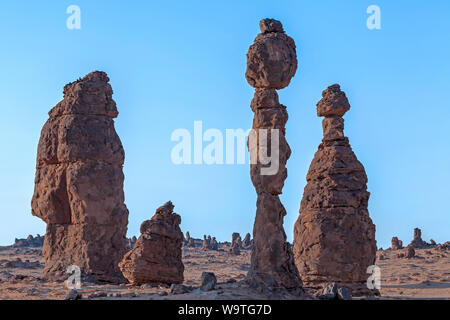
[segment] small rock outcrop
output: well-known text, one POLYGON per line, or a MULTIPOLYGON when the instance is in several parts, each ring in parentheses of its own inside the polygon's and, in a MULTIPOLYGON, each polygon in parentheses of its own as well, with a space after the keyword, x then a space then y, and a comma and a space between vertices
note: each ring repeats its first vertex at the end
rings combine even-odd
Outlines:
POLYGON ((414 235, 413 239, 409 245, 407 246, 412 247, 417 249, 421 249, 429 247, 429 244, 428 244, 422 239, 421 234, 421 229, 417 228, 415 228, 414 231, 414 235))
POLYGON ((79 266, 85 281, 120 282, 124 280, 117 265, 126 251, 126 236, 128 220, 128 210, 124 203, 123 181, 124 148, 114 128, 114 120, 118 115, 116 104, 112 98, 113 91, 106 73, 95 71, 64 87, 64 98, 49 113, 49 118, 42 129, 37 152, 37 163, 34 194, 31 202, 32 214, 44 220, 47 225, 46 233, 42 251, 45 262, 44 277, 53 280, 63 280, 67 278, 66 269, 72 265, 79 266))
POLYGON ((301 288, 301 281, 294 263, 292 253, 286 240, 286 236, 283 226, 283 221, 286 211, 279 198, 287 175, 286 163, 291 153, 290 149, 285 137, 285 125, 288 119, 286 107, 279 103, 278 95, 276 90, 288 86, 297 69, 297 61, 296 46, 294 40, 286 35, 280 22, 273 19, 264 19, 260 21, 260 32, 247 52, 247 61, 246 78, 249 84, 255 88, 255 93, 250 107, 254 113, 252 133, 249 137, 249 149, 251 160, 250 171, 251 179, 257 194, 257 208, 253 231, 253 245, 250 269, 246 279, 253 287, 296 289, 301 288), (271 149, 270 155, 271 161, 266 161, 271 149))
POLYGON ((170 201, 157 209, 155 215, 149 220, 144 221, 141 225, 140 230, 141 234, 132 250, 127 253, 119 264, 120 269, 125 277, 132 285, 141 285, 145 283, 154 284, 178 284, 183 282, 184 266, 182 262, 182 251, 183 235, 180 229, 181 217, 177 214, 173 212, 174 206, 170 201))
POLYGON ((409 246, 406 249, 405 258, 406 258, 410 259, 415 257, 415 251, 413 247, 409 246))
POLYGON ((403 248, 403 244, 401 240, 400 241, 397 237, 393 237, 391 241, 391 249, 394 250, 399 250, 403 248))
POLYGON ((34 237, 31 235, 30 235, 25 239, 18 239, 16 238, 14 243, 13 246, 14 247, 42 247, 44 242, 44 237, 38 234, 36 235, 38 236, 34 237))
POLYGON ((294 237, 294 248, 295 262, 303 281, 311 286, 316 286, 322 283, 335 282, 342 286, 352 290, 352 295, 364 295, 369 294, 366 284, 367 277, 366 268, 375 263, 376 255, 375 226, 370 219, 368 209, 369 192, 367 192, 367 178, 364 167, 358 160, 352 150, 348 138, 344 136, 344 120, 342 116, 350 109, 350 105, 344 92, 340 91, 340 86, 336 84, 329 87, 322 92, 322 98, 317 105, 317 115, 325 117, 323 121, 324 137, 311 163, 307 177, 307 184, 305 188, 301 204, 299 217, 295 224, 294 237))

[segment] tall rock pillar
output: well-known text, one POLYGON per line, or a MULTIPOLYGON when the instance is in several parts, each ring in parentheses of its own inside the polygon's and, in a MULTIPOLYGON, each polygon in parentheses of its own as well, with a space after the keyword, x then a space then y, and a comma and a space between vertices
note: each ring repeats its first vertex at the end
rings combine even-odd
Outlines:
POLYGON ((274 288, 297 289, 301 287, 301 282, 294 264, 291 248, 287 242, 283 226, 283 220, 286 212, 279 198, 287 175, 286 163, 291 153, 289 146, 285 138, 285 125, 288 119, 287 108, 279 103, 277 90, 286 87, 296 72, 297 66, 296 46, 293 39, 286 35, 280 22, 272 19, 262 19, 260 23, 261 33, 257 35, 247 54, 247 62, 246 79, 256 90, 250 106, 254 113, 253 132, 249 138, 249 149, 251 156, 251 166, 250 171, 251 179, 257 193, 257 209, 253 232, 253 247, 251 259, 251 265, 247 279, 252 286, 274 288))
POLYGON ((305 285, 314 287, 329 282, 335 282, 352 290, 354 295, 369 293, 366 283, 369 276, 367 268, 375 263, 376 253, 375 226, 370 219, 368 209, 369 192, 367 192, 367 178, 364 167, 358 160, 352 150, 348 138, 344 136, 344 120, 342 116, 350 109, 350 105, 344 92, 340 91, 340 86, 335 84, 323 91, 322 98, 317 105, 317 115, 323 117, 323 127, 324 137, 311 163, 307 177, 307 182, 301 203, 299 218, 296 222, 294 232, 294 253, 296 266, 305 285))

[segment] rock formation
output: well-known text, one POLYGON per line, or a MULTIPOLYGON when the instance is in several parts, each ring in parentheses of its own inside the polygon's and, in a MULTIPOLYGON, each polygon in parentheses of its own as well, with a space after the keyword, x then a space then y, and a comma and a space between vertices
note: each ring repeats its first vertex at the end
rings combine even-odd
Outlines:
POLYGON ((410 244, 408 246, 418 249, 425 248, 429 247, 429 243, 428 245, 421 237, 421 229, 417 228, 415 228, 414 231, 414 237, 410 244))
POLYGON ((242 248, 246 249, 250 249, 252 248, 252 244, 250 233, 247 233, 243 240, 242 241, 242 248))
POLYGON ((184 245, 190 244, 189 243, 191 239, 189 231, 187 231, 185 236, 184 239, 184 245))
POLYGON ((174 205, 169 201, 157 209, 155 215, 149 220, 144 221, 141 225, 140 230, 141 234, 132 250, 127 253, 119 264, 120 269, 125 277, 132 285, 140 285, 145 283, 156 284, 178 284, 183 282, 183 278, 184 266, 182 262, 182 253, 183 235, 180 229, 181 217, 177 214, 173 212, 174 205))
POLYGON ((117 265, 126 251, 126 235, 128 220, 128 211, 124 203, 123 180, 124 151, 120 140, 114 128, 114 120, 118 115, 116 104, 112 98, 113 91, 106 73, 95 71, 64 87, 64 99, 49 112, 50 117, 45 124, 42 130, 37 153, 37 164, 34 193, 31 205, 33 214, 48 223, 43 248, 43 255, 45 262, 44 277, 51 279, 67 279, 66 271, 69 266, 76 265, 80 268, 85 280, 115 282, 124 280, 117 265))
POLYGON ((209 250, 210 246, 211 238, 210 236, 208 237, 205 235, 204 234, 202 246, 202 250, 209 250))
POLYGON ((413 247, 409 246, 406 249, 405 258, 406 258, 410 259, 415 257, 415 251, 413 247))
POLYGON ((352 295, 369 294, 366 284, 367 276, 367 267, 375 263, 376 255, 375 227, 369 216, 368 207, 369 193, 366 189, 367 177, 363 166, 357 159, 351 148, 348 138, 344 136, 344 121, 342 117, 350 107, 345 93, 341 91, 339 85, 332 85, 322 92, 322 98, 317 105, 317 116, 324 116, 323 125, 324 137, 311 163, 307 177, 307 181, 300 207, 300 215, 295 225, 294 236, 294 250, 295 262, 303 282, 309 286, 319 286, 324 283, 335 282, 353 291, 352 295))
POLYGON ((232 246, 235 245, 239 247, 240 249, 242 245, 242 242, 241 237, 239 233, 233 233, 232 236, 232 243, 231 241, 232 246))
POLYGON ((218 250, 218 243, 215 237, 212 237, 212 238, 209 245, 209 249, 212 250, 218 250))
POLYGON ((287 108, 279 103, 278 96, 276 89, 281 89, 287 86, 296 72, 297 66, 296 46, 293 39, 286 35, 280 22, 272 19, 262 19, 260 23, 261 33, 257 35, 247 54, 247 63, 246 78, 249 84, 256 89, 250 106, 254 113, 253 126, 253 134, 249 138, 249 149, 251 157, 250 173, 252 182, 257 192, 257 209, 253 232, 254 238, 250 269, 247 278, 250 285, 262 287, 296 289, 301 288, 301 282, 294 264, 292 254, 286 241, 286 237, 283 226, 283 220, 286 212, 279 198, 287 175, 286 163, 291 153, 289 146, 285 138, 285 125, 288 119, 287 108), (273 161, 266 161, 269 156, 273 161))
POLYGON ((134 246, 137 240, 136 236, 131 237, 133 238, 127 238, 127 251, 131 250, 134 246))
POLYGON ((36 235, 38 236, 34 237, 31 235, 30 235, 25 239, 18 239, 16 238, 14 243, 13 246, 14 247, 42 247, 44 242, 44 237, 38 234, 36 235))
POLYGON ((391 249, 394 250, 398 250, 403 248, 403 244, 401 240, 400 241, 397 237, 393 237, 391 241, 391 249))

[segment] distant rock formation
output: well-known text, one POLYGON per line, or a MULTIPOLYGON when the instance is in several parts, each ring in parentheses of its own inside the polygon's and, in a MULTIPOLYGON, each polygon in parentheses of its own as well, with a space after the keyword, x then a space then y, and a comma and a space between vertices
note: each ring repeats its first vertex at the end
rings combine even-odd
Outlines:
POLYGON ((410 259, 415 257, 415 251, 413 247, 409 246, 406 248, 406 252, 405 257, 406 258, 410 259))
POLYGON ((356 157, 351 148, 348 138, 344 136, 344 121, 342 117, 350 107, 345 93, 340 90, 340 86, 336 84, 329 87, 323 91, 322 98, 317 105, 317 116, 324 116, 323 125, 324 137, 311 163, 307 177, 307 182, 301 203, 299 218, 295 224, 294 237, 294 248, 295 262, 303 281, 310 286, 333 282, 352 290, 352 295, 370 294, 366 285, 367 277, 366 268, 375 263, 376 255, 375 226, 370 219, 368 209, 369 192, 367 192, 367 177, 363 166, 356 157))
POLYGON ((249 138, 249 149, 251 157, 250 173, 252 182, 257 192, 257 209, 253 232, 254 238, 250 269, 247 278, 251 286, 258 287, 296 289, 301 288, 301 281, 293 261, 293 257, 286 240, 286 236, 283 226, 283 221, 286 211, 279 198, 287 175, 286 163, 291 153, 290 149, 285 137, 285 125, 288 119, 287 108, 279 103, 277 89, 285 88, 297 71, 297 63, 296 46, 293 39, 286 35, 280 22, 272 19, 262 19, 260 23, 261 33, 257 35, 247 54, 247 61, 246 78, 249 84, 256 89, 251 105, 251 109, 254 113, 253 126, 253 142, 249 138), (266 161, 267 150, 271 150, 271 162, 266 161))
POLYGON ((134 246, 137 240, 136 236, 131 237, 133 238, 127 238, 127 251, 131 250, 134 246))
POLYGON ((38 236, 34 237, 31 235, 30 235, 25 239, 18 239, 16 238, 14 243, 13 246, 14 247, 42 247, 44 242, 44 237, 38 234, 36 235, 38 236))
POLYGON ((410 244, 407 246, 412 247, 418 249, 426 248, 430 246, 430 245, 423 240, 422 241, 421 233, 421 229, 417 228, 415 228, 414 231, 414 237, 410 244))
POLYGON ((210 242, 211 241, 211 237, 207 238, 206 234, 205 236, 204 234, 202 246, 202 250, 209 250, 210 242))
POLYGON ((181 217, 177 214, 173 212, 174 206, 170 201, 157 209, 155 215, 149 220, 144 221, 141 225, 140 230, 141 234, 132 250, 126 253, 119 265, 120 269, 125 277, 132 285, 140 285, 145 283, 156 284, 179 284, 183 282, 184 266, 182 262, 182 253, 183 235, 179 226, 181 222, 181 217))
POLYGON ((242 245, 242 242, 240 234, 235 232, 235 233, 232 234, 232 240, 231 244, 234 245, 238 246, 240 249, 242 245))
POLYGON ((400 241, 397 237, 393 237, 391 241, 391 249, 394 250, 398 250, 403 248, 403 244, 401 240, 400 241))
POLYGON ((34 194, 31 205, 33 214, 48 223, 43 248, 43 255, 45 262, 44 277, 55 280, 67 279, 66 268, 74 264, 80 267, 84 280, 95 281, 120 282, 124 280, 117 265, 126 251, 126 235, 128 220, 128 210, 124 203, 123 180, 124 151, 120 140, 114 128, 114 120, 118 115, 116 104, 112 98, 113 91, 106 73, 95 71, 64 87, 64 99, 49 112, 50 117, 45 124, 42 130, 37 153, 37 165, 34 194))
POLYGON ((219 245, 215 237, 212 237, 210 244, 210 250, 218 250, 219 246, 219 245))
POLYGON ((204 235, 202 246, 202 250, 218 250, 218 244, 215 237, 211 237, 209 234, 208 236, 204 235))
POLYGON ((251 233, 247 233, 243 240, 242 241, 242 248, 245 249, 251 249, 252 247, 252 241, 250 237, 251 237, 250 234, 251 233))

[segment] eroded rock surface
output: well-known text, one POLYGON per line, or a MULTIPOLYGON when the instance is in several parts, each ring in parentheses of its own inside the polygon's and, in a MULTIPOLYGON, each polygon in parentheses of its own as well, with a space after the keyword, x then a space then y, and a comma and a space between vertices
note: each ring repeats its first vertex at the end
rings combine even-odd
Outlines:
POLYGON ((288 119, 287 108, 279 103, 278 96, 276 89, 282 89, 289 84, 297 69, 296 47, 293 39, 286 35, 280 22, 273 19, 262 19, 260 24, 261 33, 257 35, 247 54, 247 63, 246 78, 249 84, 256 89, 250 106, 254 113, 253 126, 254 140, 249 139, 249 146, 252 162, 250 170, 251 179, 257 193, 257 209, 253 232, 253 246, 250 270, 246 278, 252 286, 275 288, 301 289, 301 282, 294 264, 291 250, 287 242, 283 226, 283 220, 286 212, 279 198, 287 175, 286 163, 291 153, 290 149, 285 137, 285 125, 288 119), (264 158, 265 148, 261 141, 266 144, 272 159, 268 165, 264 158))
POLYGON ((295 225, 294 236, 294 248, 295 262, 304 283, 312 287, 325 283, 334 282, 353 291, 351 295, 367 294, 367 267, 375 263, 376 255, 375 227, 369 216, 368 207, 369 193, 366 186, 367 178, 363 165, 359 162, 352 150, 348 140, 344 135, 344 121, 342 117, 350 107, 344 92, 340 91, 340 85, 332 85, 322 92, 323 97, 317 105, 317 116, 325 116, 323 123, 324 137, 311 163, 307 177, 307 181, 300 207, 300 215, 295 225))
POLYGON ((183 282, 184 266, 182 260, 182 253, 183 235, 179 226, 181 222, 181 217, 177 214, 173 212, 174 206, 170 201, 157 209, 155 215, 149 220, 144 221, 141 225, 140 230, 141 234, 132 250, 127 253, 119 264, 120 269, 125 277, 132 285, 141 285, 145 283, 156 284, 179 284, 183 282))
POLYGON ((114 128, 114 119, 118 114, 116 104, 112 98, 113 92, 106 73, 95 71, 64 87, 64 99, 49 112, 50 117, 45 124, 42 130, 37 153, 37 164, 34 195, 32 201, 32 214, 48 223, 43 248, 45 263, 44 276, 50 279, 58 280, 67 279, 66 268, 72 265, 80 267, 83 276, 90 281, 98 281, 119 282, 124 280, 117 265, 126 251, 126 235, 128 220, 128 210, 124 203, 123 180, 124 151, 120 140, 114 128))

